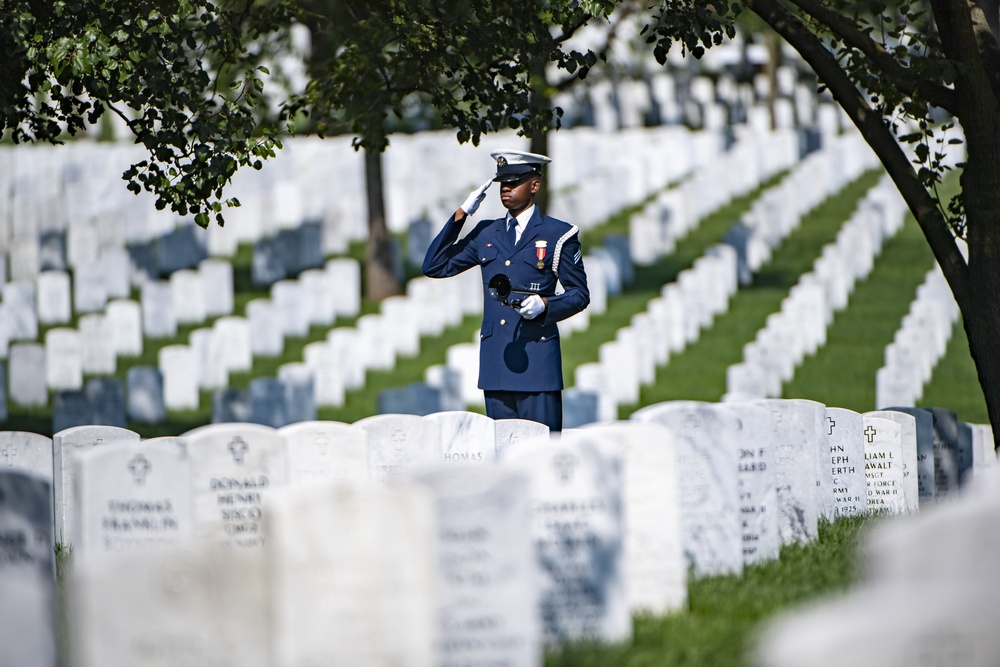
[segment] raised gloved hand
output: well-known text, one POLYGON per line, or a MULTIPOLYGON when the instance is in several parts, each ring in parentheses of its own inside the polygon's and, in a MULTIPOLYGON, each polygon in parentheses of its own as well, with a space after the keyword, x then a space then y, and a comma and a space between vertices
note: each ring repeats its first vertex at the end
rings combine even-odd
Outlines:
POLYGON ((518 311, 521 316, 525 319, 531 320, 544 312, 546 305, 543 299, 539 296, 535 294, 531 294, 522 301, 518 311))
POLYGON ((464 211, 466 215, 472 215, 478 208, 486 196, 486 192, 494 181, 491 179, 469 194, 467 198, 460 208, 464 211))

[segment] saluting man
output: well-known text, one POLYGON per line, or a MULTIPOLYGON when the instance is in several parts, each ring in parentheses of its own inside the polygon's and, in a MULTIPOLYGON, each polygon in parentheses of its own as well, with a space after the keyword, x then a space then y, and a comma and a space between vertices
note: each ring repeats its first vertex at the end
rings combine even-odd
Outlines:
POLYGON ((421 269, 426 276, 437 278, 451 277, 478 265, 481 269, 484 289, 484 313, 481 331, 479 386, 484 392, 487 415, 495 419, 516 418, 533 420, 548 425, 553 432, 562 430, 562 363, 557 323, 585 309, 590 300, 577 226, 543 215, 533 200, 541 185, 542 165, 552 161, 546 156, 514 150, 491 152, 497 167, 496 176, 471 193, 430 245, 421 269), (493 181, 500 183, 500 199, 508 214, 504 218, 482 221, 460 241, 459 235, 466 218, 477 210, 493 181), (506 276, 520 301, 515 308, 489 297, 488 285, 499 273, 506 276))

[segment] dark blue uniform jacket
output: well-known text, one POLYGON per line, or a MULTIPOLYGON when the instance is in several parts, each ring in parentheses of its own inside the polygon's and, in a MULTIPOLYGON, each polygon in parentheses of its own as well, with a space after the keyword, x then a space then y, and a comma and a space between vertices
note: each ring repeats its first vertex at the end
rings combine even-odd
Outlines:
POLYGON ((423 273, 429 277, 442 278, 453 276, 475 266, 481 266, 484 295, 484 314, 481 331, 479 388, 494 391, 540 392, 562 390, 563 384, 559 333, 556 323, 585 309, 590 301, 577 226, 543 215, 537 205, 515 249, 508 246, 505 218, 481 221, 465 238, 458 239, 464 220, 455 221, 451 217, 430 245, 422 266, 423 273), (545 313, 531 320, 522 319, 516 309, 490 299, 486 287, 494 276, 502 272, 510 278, 514 290, 534 291, 549 299, 545 313), (542 268, 537 267, 536 244, 540 239, 547 242, 542 268), (557 281, 562 286, 557 295, 557 281))

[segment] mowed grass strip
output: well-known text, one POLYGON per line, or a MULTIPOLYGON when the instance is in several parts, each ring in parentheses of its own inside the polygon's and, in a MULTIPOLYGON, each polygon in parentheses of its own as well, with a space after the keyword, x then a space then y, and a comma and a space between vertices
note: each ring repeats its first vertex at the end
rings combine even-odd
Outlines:
POLYGON ((834 523, 821 522, 817 541, 810 544, 783 547, 779 560, 745 568, 742 576, 722 576, 688 581, 689 610, 664 616, 640 615, 634 619, 632 642, 619 645, 581 644, 568 646, 547 656, 546 667, 739 667, 753 665, 751 654, 762 622, 795 605, 824 595, 846 590, 858 579, 858 546, 860 538, 877 519, 869 516, 842 519, 834 523))
MULTIPOLYGON (((884 350, 891 342, 927 274, 934 266, 934 257, 915 219, 908 212, 901 230, 886 242, 871 274, 858 283, 844 310, 836 313, 827 333, 827 343, 800 365, 793 378, 783 389, 783 396, 790 398, 808 398, 829 405, 863 412, 875 409, 875 379, 877 370, 884 365, 884 350)), ((944 407, 953 411, 964 421, 972 423, 988 423, 985 400, 969 350, 964 328, 960 319, 955 325, 945 354, 939 361, 918 405, 944 407)), ((953 174, 943 183, 942 196, 946 199, 958 192, 958 177, 953 174)))
POLYGON ((783 396, 787 398, 804 398, 818 401, 827 405, 862 412, 875 410, 875 374, 884 362, 884 347, 890 343, 927 273, 934 265, 933 256, 915 220, 908 214, 903 226, 897 234, 886 242, 869 276, 857 283, 845 309, 837 313, 827 331, 827 343, 799 366, 792 380, 783 386, 783 396))
POLYGON ((850 217, 861 197, 876 184, 883 172, 878 168, 866 172, 806 214, 801 223, 774 252, 771 259, 754 276, 751 284, 740 289, 730 301, 730 310, 716 317, 711 327, 702 331, 699 339, 671 357, 667 364, 658 368, 654 384, 641 388, 639 405, 620 406, 619 414, 623 419, 642 406, 669 400, 689 400, 718 401, 726 391, 726 368, 742 360, 743 346, 753 340, 758 330, 764 326, 767 316, 779 310, 781 302, 803 273, 809 271, 824 245, 833 241, 844 222, 850 217))

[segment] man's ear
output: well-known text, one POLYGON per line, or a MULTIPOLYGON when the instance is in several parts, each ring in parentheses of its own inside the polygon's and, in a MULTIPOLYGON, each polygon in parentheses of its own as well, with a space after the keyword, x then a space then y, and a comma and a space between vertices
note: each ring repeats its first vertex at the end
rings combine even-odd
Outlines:
POLYGON ((532 180, 531 189, 531 193, 534 194, 538 192, 540 188, 540 179, 536 178, 532 180))

